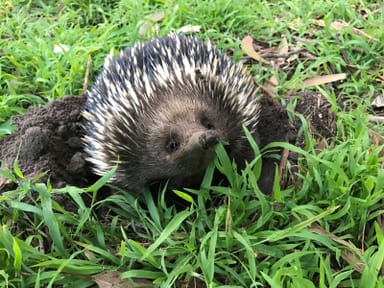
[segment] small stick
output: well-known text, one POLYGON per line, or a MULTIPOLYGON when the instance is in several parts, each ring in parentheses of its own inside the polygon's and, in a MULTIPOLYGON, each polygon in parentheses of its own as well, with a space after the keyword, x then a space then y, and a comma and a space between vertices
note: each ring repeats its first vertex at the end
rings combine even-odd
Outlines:
POLYGON ((87 64, 85 74, 83 85, 82 94, 83 95, 85 94, 88 88, 89 80, 90 69, 92 60, 90 55, 89 55, 87 60, 87 64))

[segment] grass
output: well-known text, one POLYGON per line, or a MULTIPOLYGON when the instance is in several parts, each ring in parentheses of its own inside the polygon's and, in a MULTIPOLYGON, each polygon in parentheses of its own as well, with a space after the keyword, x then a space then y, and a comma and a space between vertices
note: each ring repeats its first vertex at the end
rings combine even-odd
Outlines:
POLYGON ((28 108, 44 104, 64 95, 81 94, 88 57, 92 57, 91 80, 96 75, 110 49, 126 47, 137 41, 149 39, 154 35, 164 35, 188 24, 201 26, 199 37, 212 40, 220 49, 231 52, 237 60, 245 56, 239 47, 243 37, 248 35, 270 47, 283 46, 282 34, 291 45, 298 45, 316 57, 293 60, 295 64, 286 68, 264 70, 261 65, 252 65, 250 69, 258 83, 264 84, 273 74, 278 80, 277 95, 284 96, 305 79, 313 76, 336 73, 347 73, 347 80, 333 89, 321 89, 336 113, 336 135, 319 151, 304 121, 303 130, 306 146, 302 149, 286 143, 272 143, 266 148, 283 147, 300 155, 297 168, 287 165, 296 182, 282 188, 276 180, 274 194, 270 196, 260 193, 256 183, 261 168, 258 157, 243 171, 237 171, 220 145, 217 149, 218 159, 208 169, 200 191, 178 191, 179 195, 190 202, 187 209, 179 210, 165 201, 165 192, 161 190, 156 198, 149 193, 138 199, 124 190, 102 200, 96 200, 111 173, 88 188, 68 187, 57 189, 33 179, 25 179, 15 163, 13 174, 1 173, 18 183, 17 189, 4 192, 0 197, 0 287, 89 287, 122 281, 124 288, 133 283, 140 287, 384 287, 383 264, 384 255, 383 202, 384 192, 383 147, 378 139, 382 127, 369 121, 372 98, 383 93, 383 82, 378 80, 384 70, 384 42, 382 4, 364 0, 350 1, 113 1, 63 1, 53 4, 48 1, 21 1, 9 0, 0 2, 0 124, 0 134, 7 134, 12 128, 8 119, 13 115, 23 113, 28 108), (210 187, 214 167, 227 176, 229 187, 210 187), (331 26, 335 21, 345 21, 349 25, 339 32, 331 26), (68 209, 60 204, 59 197, 67 197, 74 208, 68 209), (165 17, 156 22, 153 15, 161 11, 165 17), (324 20, 324 27, 315 24, 313 20, 324 20), (370 37, 356 33, 353 28, 363 31, 370 37), (145 23, 147 29, 140 35, 145 23))

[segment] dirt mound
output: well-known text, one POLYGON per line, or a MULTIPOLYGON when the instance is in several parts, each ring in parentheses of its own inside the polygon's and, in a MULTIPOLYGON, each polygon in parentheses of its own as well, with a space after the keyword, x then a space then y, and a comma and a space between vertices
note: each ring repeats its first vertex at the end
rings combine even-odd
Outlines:
MULTIPOLYGON (((85 153, 83 152, 81 138, 84 133, 81 122, 81 113, 85 100, 85 96, 66 96, 49 104, 45 107, 36 108, 24 115, 12 118, 18 129, 12 134, 0 139, 0 158, 2 162, 2 169, 12 170, 13 164, 17 156, 20 169, 26 178, 31 178, 45 172, 45 174, 39 181, 45 181, 49 178, 53 187, 62 187, 66 185, 75 185, 81 187, 88 186, 98 178, 92 173, 88 164, 85 160, 85 153)), ((292 143, 296 142, 297 127, 289 122, 285 108, 268 98, 264 98, 262 102, 263 109, 260 120, 260 134, 261 146, 276 141, 288 141, 292 143)), ((302 100, 298 102, 297 111, 303 112, 308 111, 315 115, 329 113, 329 108, 326 104, 319 108, 322 112, 315 109, 313 103, 319 103, 318 94, 304 94, 302 100)), ((276 161, 264 161, 262 176, 265 180, 260 184, 264 187, 271 187, 276 161)), ((316 115, 316 128, 325 131, 315 131, 328 136, 329 129, 327 124, 322 128, 316 115)), ((0 190, 6 191, 11 184, 9 180, 1 179, 0 184, 0 190)), ((271 190, 266 188, 263 190, 271 190)))
MULTIPOLYGON (((85 100, 85 96, 67 96, 55 101, 44 107, 33 109, 24 115, 14 117, 13 120, 17 128, 15 132, 10 135, 0 139, 0 158, 2 161, 2 169, 12 170, 13 164, 16 157, 20 168, 26 178, 34 177, 42 173, 46 173, 40 180, 45 181, 49 178, 54 187, 62 187, 68 184, 80 186, 86 186, 92 177, 90 170, 84 158, 82 147, 81 138, 83 134, 83 130, 81 124, 81 113, 85 100)), ((3 179, 2 186, 9 183, 3 179)))

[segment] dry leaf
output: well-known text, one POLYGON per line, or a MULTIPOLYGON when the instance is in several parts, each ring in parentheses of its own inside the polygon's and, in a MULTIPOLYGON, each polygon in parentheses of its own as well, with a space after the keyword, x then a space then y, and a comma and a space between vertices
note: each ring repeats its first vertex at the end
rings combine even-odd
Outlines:
POLYGON ((269 85, 268 87, 266 86, 261 85, 257 83, 258 87, 260 87, 268 96, 272 98, 272 99, 277 98, 277 95, 273 92, 270 90, 269 85))
POLYGON ((53 49, 53 53, 58 54, 62 54, 69 51, 70 47, 68 45, 62 44, 56 44, 53 49))
POLYGON ((266 63, 268 63, 267 62, 263 60, 259 53, 256 52, 253 47, 253 41, 252 37, 248 36, 247 36, 243 38, 241 45, 242 50, 250 57, 254 59, 259 62, 266 63))
MULTIPOLYGON (((357 35, 361 36, 373 41, 378 42, 379 42, 379 40, 369 35, 363 31, 359 29, 352 27, 351 26, 352 31, 357 35)), ((348 23, 339 21, 335 21, 331 23, 331 27, 338 31, 340 31, 346 27, 350 27, 350 25, 348 23)), ((322 20, 313 20, 313 23, 322 27, 325 27, 325 22, 322 20)))
POLYGON ((164 19, 165 15, 166 14, 162 11, 155 13, 147 17, 149 19, 153 21, 154 22, 158 22, 164 19))
POLYGON ((320 226, 316 224, 313 224, 309 229, 310 231, 320 235, 323 235, 328 237, 334 241, 346 247, 351 250, 357 250, 356 248, 346 241, 341 239, 332 233, 329 232, 325 230, 320 226))
POLYGON ((162 11, 160 12, 159 12, 152 14, 145 18, 149 20, 149 21, 146 22, 140 27, 139 32, 140 35, 144 35, 145 33, 148 29, 152 23, 155 23, 160 21, 164 19, 165 15, 166 14, 162 11))
POLYGON ((177 33, 188 33, 192 32, 195 33, 200 32, 201 28, 201 26, 199 25, 193 25, 187 24, 189 25, 186 25, 176 30, 177 33))
POLYGON ((341 254, 342 258, 354 267, 355 270, 361 273, 363 272, 365 267, 364 263, 360 261, 358 257, 353 253, 349 251, 345 251, 345 250, 341 252, 341 254))
MULTIPOLYGON (((382 135, 378 132, 372 129, 368 129, 368 133, 370 137, 373 144, 377 147, 384 144, 384 136, 382 135)), ((384 123, 384 119, 382 119, 383 122, 381 123, 384 123)))
POLYGON ((305 80, 301 86, 301 88, 305 88, 309 87, 314 86, 325 84, 342 80, 346 79, 346 75, 345 73, 341 73, 339 74, 335 74, 320 76, 318 76, 305 80))
POLYGON ((376 81, 382 83, 384 82, 384 74, 379 76, 376 78, 376 81))
POLYGON ((281 156, 279 168, 279 180, 281 187, 283 184, 283 178, 284 172, 286 169, 288 161, 288 159, 290 151, 288 149, 284 148, 284 149, 281 156))
POLYGON ((372 101, 371 105, 376 108, 383 108, 384 106, 384 95, 380 95, 376 97, 372 100, 372 101))
POLYGON ((312 232, 321 235, 325 236, 342 245, 348 248, 348 250, 346 251, 342 251, 341 255, 343 259, 347 261, 350 264, 354 265, 354 269, 359 272, 362 273, 364 269, 364 265, 362 261, 360 259, 360 250, 359 250, 348 242, 325 230, 320 226, 316 224, 314 224, 308 229, 312 232))
POLYGON ((260 86, 271 98, 275 98, 276 96, 277 91, 276 87, 278 86, 278 82, 277 78, 274 75, 270 77, 272 78, 266 80, 266 85, 264 86, 260 86))
POLYGON ((11 183, 11 182, 10 180, 4 177, 0 176, 0 190, 1 190, 5 187, 7 187, 5 186, 11 183))
POLYGON ((369 118, 368 118, 370 122, 379 123, 384 123, 384 116, 370 115, 369 114, 369 118))
POLYGON ((87 93, 89 82, 89 78, 90 72, 92 61, 91 55, 89 55, 87 60, 87 64, 85 74, 83 84, 83 88, 82 93, 84 96, 86 92, 87 93))
POLYGON ((279 84, 277 77, 273 75, 270 79, 267 80, 269 81, 267 81, 269 85, 267 86, 273 86, 270 88, 274 88, 275 89, 279 84))
POLYGON ((130 281, 126 279, 121 279, 120 276, 121 273, 118 271, 106 271, 92 276, 92 278, 97 284, 99 288, 124 288, 145 287, 156 287, 150 281, 142 279, 136 279, 133 281, 134 285, 132 286, 130 281))
POLYGON ((279 50, 279 53, 282 54, 287 54, 289 51, 289 47, 287 39, 285 35, 283 35, 282 38, 282 45, 279 50))

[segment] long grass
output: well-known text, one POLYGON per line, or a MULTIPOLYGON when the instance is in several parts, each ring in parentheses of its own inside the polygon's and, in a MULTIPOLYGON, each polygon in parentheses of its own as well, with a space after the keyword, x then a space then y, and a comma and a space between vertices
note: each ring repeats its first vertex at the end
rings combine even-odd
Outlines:
POLYGON ((103 188, 113 171, 88 188, 66 187, 58 189, 34 179, 25 179, 16 162, 11 173, 1 170, 2 176, 17 183, 17 188, 0 194, 0 287, 97 287, 107 287, 105 283, 131 287, 212 287, 384 287, 383 266, 384 250, 383 221, 384 193, 383 146, 380 141, 382 127, 369 121, 372 98, 383 93, 383 81, 378 81, 384 70, 384 20, 382 3, 371 1, 222 1, 108 1, 28 1, 7 0, 0 3, 0 128, 2 135, 11 131, 10 117, 65 95, 82 93, 88 57, 92 59, 90 79, 94 78, 111 48, 118 49, 176 30, 186 25, 200 25, 198 37, 209 40, 239 60, 245 55, 239 47, 244 36, 248 35, 270 47, 282 46, 284 36, 291 45, 297 45, 314 55, 313 59, 293 59, 297 65, 288 69, 265 69, 260 64, 249 67, 258 83, 264 83, 273 75, 280 81, 276 93, 286 102, 285 94, 306 78, 324 74, 347 73, 347 79, 335 89, 324 87, 319 90, 329 101, 336 115, 336 135, 319 150, 303 118, 304 149, 285 143, 271 143, 265 150, 282 147, 300 156, 298 163, 288 163, 285 176, 296 180, 287 187, 280 187, 277 174, 273 195, 263 195, 256 184, 260 173, 260 151, 254 146, 257 157, 242 171, 237 170, 222 145, 217 147, 217 159, 208 169, 200 190, 175 191, 187 204, 185 209, 179 209, 167 201, 166 191, 161 191, 155 196, 148 192, 139 197, 124 191, 102 198, 103 188), (229 184, 223 187, 210 185, 215 168, 226 176, 229 184), (338 31, 331 26, 336 21, 348 23, 346 28, 338 31), (324 27, 315 23, 324 19, 324 27))

